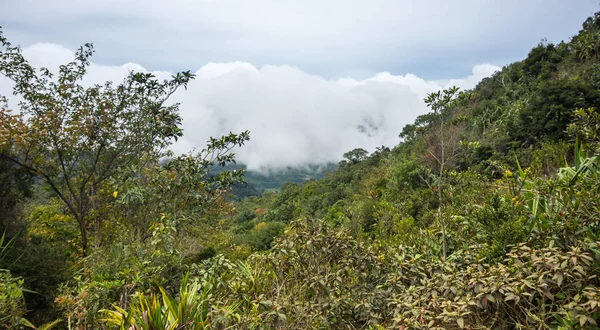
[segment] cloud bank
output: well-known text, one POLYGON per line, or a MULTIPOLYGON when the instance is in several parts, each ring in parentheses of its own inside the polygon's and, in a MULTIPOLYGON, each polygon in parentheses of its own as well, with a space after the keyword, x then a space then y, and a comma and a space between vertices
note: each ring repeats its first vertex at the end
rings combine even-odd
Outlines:
MULTIPOLYGON (((482 64, 474 66, 470 76, 443 81, 426 80, 412 74, 398 75, 383 72, 362 80, 348 78, 329 80, 317 75, 307 73, 294 66, 280 65, 266 65, 259 68, 247 62, 231 62, 227 63, 208 63, 196 71, 197 78, 191 82, 187 90, 178 91, 172 98, 172 102, 180 102, 183 121, 184 137, 172 147, 176 153, 185 153, 194 148, 201 150, 210 136, 219 136, 231 132, 251 131, 250 143, 236 151, 238 161, 247 165, 249 169, 261 170, 340 161, 343 153, 358 147, 373 151, 376 146, 394 146, 399 142, 398 134, 405 125, 413 122, 416 117, 429 111, 422 100, 428 93, 454 85, 466 89, 472 88, 483 78, 489 76, 500 69, 494 65, 482 64)), ((59 45, 45 43, 23 48, 24 54, 34 66, 53 69, 73 58, 73 51, 59 45)), ((109 80, 120 82, 130 71, 148 71, 138 64, 130 63, 119 66, 100 65, 92 63, 84 84, 99 83, 109 80)), ((10 96, 10 84, 4 77, 0 77, 0 95, 10 96)), ((153 72, 160 78, 167 78, 171 74, 167 72, 153 72)))

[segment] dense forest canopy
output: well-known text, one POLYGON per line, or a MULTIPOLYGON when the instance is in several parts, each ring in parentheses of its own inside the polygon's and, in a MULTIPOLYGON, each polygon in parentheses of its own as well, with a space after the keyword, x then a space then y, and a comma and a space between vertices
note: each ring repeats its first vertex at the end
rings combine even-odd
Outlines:
POLYGON ((73 62, 61 66, 58 72, 33 68, 21 52, 0 33, 0 72, 14 82, 14 94, 22 99, 18 109, 11 109, 5 94, 0 101, 0 231, 0 328, 80 329, 597 329, 600 318, 600 27, 600 11, 584 21, 581 31, 570 40, 555 44, 543 41, 532 49, 524 60, 508 65, 470 90, 448 89, 429 94, 425 101, 430 110, 398 133, 400 144, 369 151, 359 148, 346 152, 342 161, 323 175, 320 168, 299 169, 276 176, 260 191, 251 186, 267 179, 254 175, 245 185, 243 167, 235 165, 234 147, 242 147, 251 137, 247 131, 210 139, 202 151, 176 157, 168 148, 182 133, 178 104, 168 102, 171 95, 195 78, 187 71, 160 82, 152 74, 132 72, 123 82, 84 87, 81 83, 94 50, 90 44, 79 49, 73 62), (291 177, 302 178, 273 189, 291 177))

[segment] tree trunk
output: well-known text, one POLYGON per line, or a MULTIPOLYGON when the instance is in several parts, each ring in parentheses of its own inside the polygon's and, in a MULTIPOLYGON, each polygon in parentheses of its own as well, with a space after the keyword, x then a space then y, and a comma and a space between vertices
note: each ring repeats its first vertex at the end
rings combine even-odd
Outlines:
POLYGON ((443 183, 442 178, 444 169, 442 164, 440 168, 440 173, 438 187, 438 212, 437 217, 438 215, 438 221, 441 227, 442 231, 442 248, 444 262, 446 260, 447 254, 446 226, 445 221, 443 218, 443 200, 442 185, 443 183))
POLYGON ((444 138, 444 122, 441 110, 440 111, 440 138, 441 148, 440 167, 438 187, 438 197, 439 201, 438 214, 438 220, 440 223, 442 230, 442 238, 443 258, 445 262, 447 256, 446 233, 446 226, 445 222, 443 218, 443 209, 442 211, 443 203, 443 195, 442 191, 443 187, 443 178, 445 167, 446 160, 444 138))
POLYGON ((86 224, 84 219, 79 218, 77 219, 78 221, 80 226, 81 240, 82 256, 83 258, 87 257, 88 253, 88 248, 87 231, 86 224))

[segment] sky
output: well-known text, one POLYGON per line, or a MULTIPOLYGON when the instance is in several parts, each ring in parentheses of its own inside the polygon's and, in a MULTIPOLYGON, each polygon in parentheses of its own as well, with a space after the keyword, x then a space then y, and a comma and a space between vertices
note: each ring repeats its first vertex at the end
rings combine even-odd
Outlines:
MULTIPOLYGON (((583 21, 600 8, 599 0, 511 0, 411 1, 389 0, 294 0, 170 0, 114 0, 90 1, 0 0, 0 25, 9 41, 23 47, 26 56, 34 66, 54 69, 73 58, 73 50, 83 43, 93 42, 96 50, 87 82, 121 81, 129 71, 150 71, 162 78, 181 70, 196 72, 197 76, 187 90, 178 92, 171 101, 181 102, 184 136, 173 148, 177 152, 201 149, 209 136, 251 130, 251 141, 236 152, 238 160, 252 169, 268 169, 339 161, 345 151, 360 147, 373 151, 376 146, 393 146, 399 142, 398 133, 419 115, 428 112, 422 100, 428 93, 454 85, 467 90, 505 65, 521 59, 544 38, 551 42, 567 40, 578 32, 583 21)), ((0 95, 10 95, 10 83, 0 77, 0 95)))

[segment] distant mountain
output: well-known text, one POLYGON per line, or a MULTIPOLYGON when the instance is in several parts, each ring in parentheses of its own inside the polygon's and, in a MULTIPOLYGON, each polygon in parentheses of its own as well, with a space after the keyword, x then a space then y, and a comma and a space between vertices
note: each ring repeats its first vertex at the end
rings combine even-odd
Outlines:
POLYGON ((333 163, 329 163, 325 165, 316 165, 316 164, 294 167, 287 167, 282 169, 259 171, 247 170, 245 164, 239 164, 229 165, 223 168, 223 170, 237 170, 241 169, 245 170, 245 179, 246 183, 242 184, 238 184, 234 186, 234 194, 239 198, 250 196, 257 196, 266 191, 278 191, 287 183, 299 183, 313 179, 319 179, 323 177, 325 173, 333 171, 339 166, 333 163))

